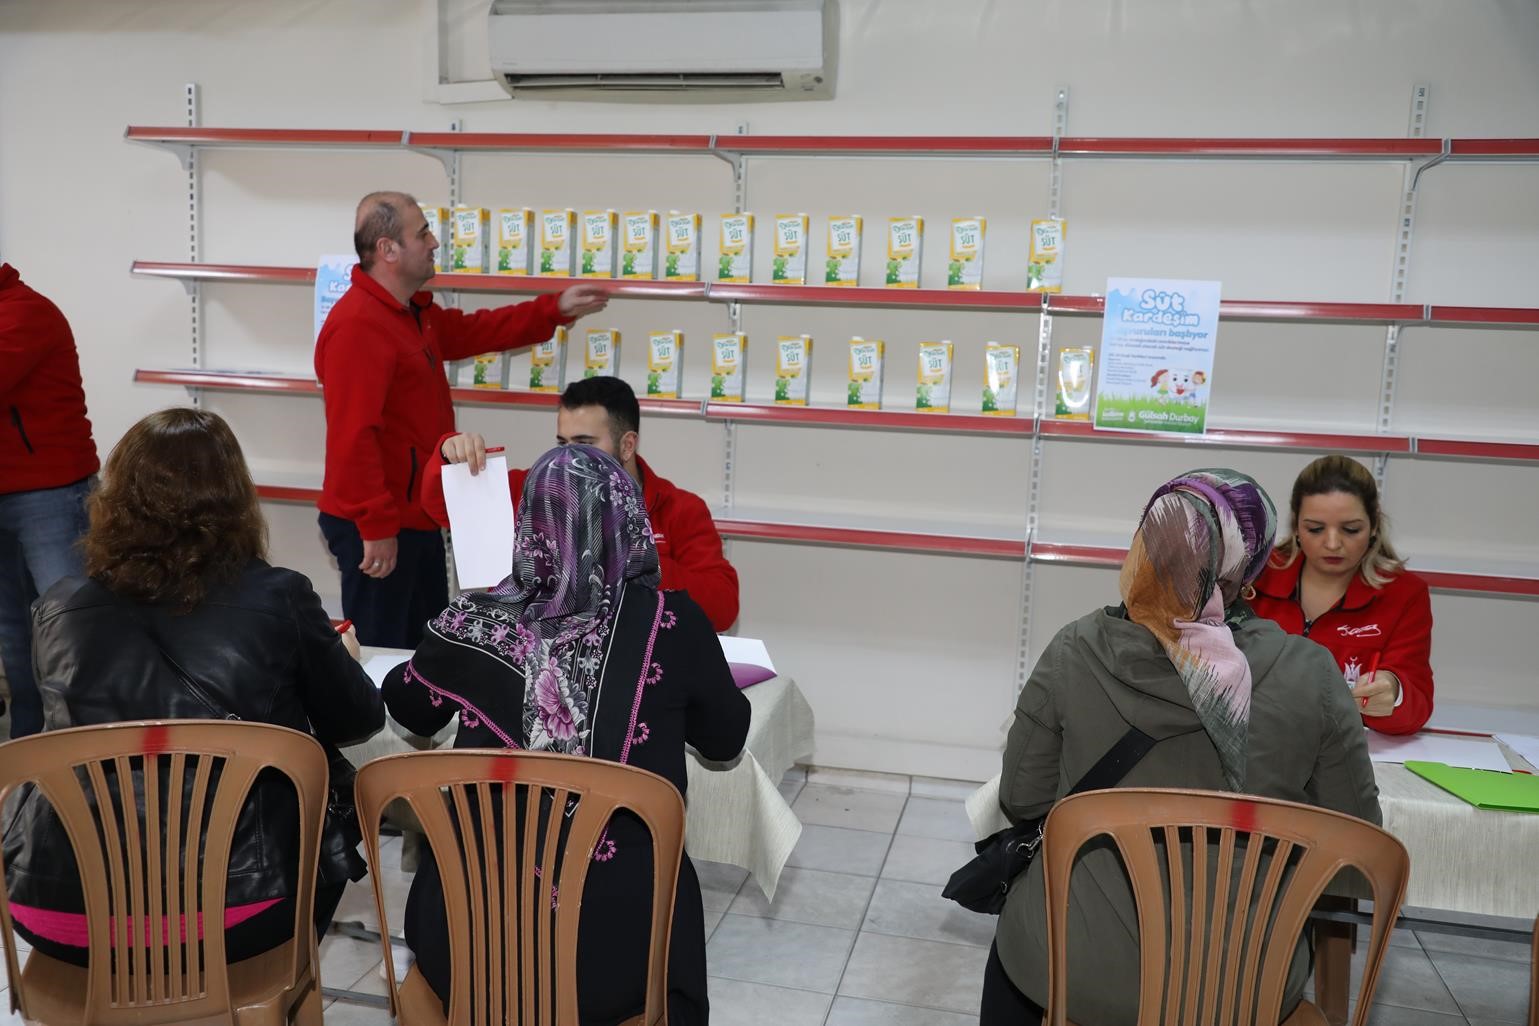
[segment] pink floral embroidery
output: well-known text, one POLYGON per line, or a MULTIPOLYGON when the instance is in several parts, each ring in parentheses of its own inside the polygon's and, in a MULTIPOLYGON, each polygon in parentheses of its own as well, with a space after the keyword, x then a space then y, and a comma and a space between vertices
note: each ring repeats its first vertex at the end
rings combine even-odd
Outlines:
POLYGON ((677 615, 672 611, 665 611, 663 618, 660 624, 660 629, 673 629, 677 624, 677 615))
POLYGON ((562 692, 562 672, 556 660, 552 657, 538 675, 535 686, 541 723, 546 732, 554 739, 562 741, 570 740, 576 736, 577 729, 572 710, 562 692))
POLYGON ((659 683, 663 675, 663 669, 659 663, 654 661, 650 663, 649 671, 644 683, 650 686, 659 683))
POLYGON ((632 743, 639 746, 647 741, 650 735, 649 727, 646 723, 642 722, 637 724, 636 730, 632 736, 632 743))
POLYGON ((614 858, 617 852, 617 846, 615 842, 607 837, 607 831, 606 836, 602 837, 596 846, 592 857, 594 861, 606 862, 614 858))

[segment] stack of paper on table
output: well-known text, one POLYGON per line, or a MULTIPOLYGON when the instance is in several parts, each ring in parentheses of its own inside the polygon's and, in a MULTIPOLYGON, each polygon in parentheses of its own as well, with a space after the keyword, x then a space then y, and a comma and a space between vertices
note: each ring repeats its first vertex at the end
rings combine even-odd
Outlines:
POLYGON ((1367 736, 1370 759, 1375 762, 1405 763, 1409 761, 1439 762, 1448 766, 1503 772, 1510 772, 1510 766, 1498 745, 1488 736, 1465 735, 1426 731, 1410 735, 1386 735, 1369 730, 1367 736))

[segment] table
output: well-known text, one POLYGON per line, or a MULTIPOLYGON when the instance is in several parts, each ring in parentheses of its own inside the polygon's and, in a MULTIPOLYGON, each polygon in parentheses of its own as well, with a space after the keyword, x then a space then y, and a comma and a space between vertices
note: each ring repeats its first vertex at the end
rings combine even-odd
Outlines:
MULTIPOLYGON (((1373 768, 1378 788, 1384 828, 1404 843, 1412 861, 1405 906, 1421 909, 1531 919, 1539 908, 1539 874, 1513 869, 1526 866, 1539 845, 1539 815, 1481 810, 1396 764, 1375 762, 1373 768)), ((1316 1000, 1331 1023, 1345 1023, 1353 926, 1346 923, 1316 923, 1316 1000)), ((997 775, 967 798, 966 808, 976 835, 981 838, 1009 825, 999 806, 999 779, 997 775)), ((1532 768, 1504 747, 1510 764, 1519 770, 1532 768)))
MULTIPOLYGON (((803 828, 778 788, 779 781, 795 762, 812 754, 814 723, 811 707, 790 677, 778 676, 743 690, 753 709, 743 753, 726 764, 706 761, 690 748, 687 769, 686 847, 691 857, 734 865, 749 871, 768 900, 773 898, 780 874, 803 828)), ((355 765, 386 755, 452 744, 457 720, 429 740, 410 733, 387 715, 386 727, 367 742, 343 750, 355 765)), ((377 655, 397 655, 405 662, 411 651, 364 648, 365 661, 377 655)))

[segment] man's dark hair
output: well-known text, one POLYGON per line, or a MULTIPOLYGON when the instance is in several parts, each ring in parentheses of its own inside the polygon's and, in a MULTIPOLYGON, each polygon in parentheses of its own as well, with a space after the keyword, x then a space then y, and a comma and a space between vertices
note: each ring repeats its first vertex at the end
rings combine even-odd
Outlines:
POLYGON ((377 242, 386 237, 403 245, 404 220, 402 216, 402 204, 415 201, 400 192, 376 192, 368 195, 361 201, 355 224, 354 242, 361 268, 366 271, 370 269, 374 261, 377 242))
POLYGON ((605 408, 614 437, 617 442, 626 432, 635 431, 639 433, 640 409, 638 401, 630 385, 620 378, 611 376, 598 376, 576 380, 567 385, 561 396, 561 407, 573 410, 597 404, 605 408))

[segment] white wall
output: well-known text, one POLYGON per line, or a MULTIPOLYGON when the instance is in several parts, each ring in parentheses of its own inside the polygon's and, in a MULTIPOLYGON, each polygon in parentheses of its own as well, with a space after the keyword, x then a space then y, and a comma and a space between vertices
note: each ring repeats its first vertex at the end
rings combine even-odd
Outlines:
MULTIPOLYGON (((131 385, 134 367, 188 364, 188 303, 178 285, 129 278, 132 259, 187 259, 186 180, 170 155, 120 140, 126 124, 181 124, 184 82, 200 82, 207 126, 442 129, 459 117, 467 130, 730 131, 746 120, 754 132, 1050 134, 1053 89, 1069 86, 1071 135, 1402 136, 1413 82, 1431 85, 1429 136, 1539 136, 1539 6, 1523 0, 1308 0, 1300 3, 845 0, 837 100, 735 107, 504 102, 448 107, 422 101, 424 10, 419 0, 203 3, 13 0, 0 6, 0 255, 63 307, 77 331, 97 436, 104 450, 141 414, 184 398, 169 388, 131 385)), ((744 581, 742 633, 766 637, 819 714, 818 763, 980 778, 991 772, 1012 695, 1020 566, 1008 562, 737 542, 731 549, 744 581)), ((1073 162, 1063 166, 1068 292, 1099 292, 1114 273, 1221 278, 1227 298, 1387 300, 1401 171, 1388 165, 1073 162)), ((738 501, 777 509, 938 517, 1008 530, 1022 525, 1029 451, 1022 441, 756 427, 739 430, 738 501)), ((448 187, 436 162, 406 154, 208 152, 204 159, 204 260, 297 265, 345 248, 356 196, 387 185, 443 200, 448 187)), ((1026 221, 1047 208, 1045 163, 762 160, 750 168, 750 210, 812 213, 815 263, 826 215, 924 213, 935 225, 963 213, 990 217, 986 287, 1020 288, 1026 221)), ((1425 176, 1407 299, 1413 302, 1539 306, 1539 167, 1435 168, 1425 176)), ((1225 325, 1213 415, 1220 422, 1372 429, 1384 332, 1377 327, 1225 325)), ((1406 331, 1396 431, 1539 438, 1539 334, 1420 328, 1406 331)), ((1530 526, 1539 491, 1536 468, 1393 460, 1386 496, 1403 549, 1416 556, 1539 562, 1530 526)), ((844 339, 854 333, 889 341, 889 395, 908 393, 917 342, 947 336, 959 344, 959 408, 975 408, 985 339, 1035 344, 1038 319, 1024 315, 750 307, 750 396, 765 397, 773 334, 811 332, 818 341, 813 383, 818 402, 841 400, 844 339)), ((706 158, 567 158, 467 156, 464 197, 486 205, 676 207, 706 213, 706 267, 714 265, 714 217, 732 204, 726 166, 706 158)), ((1150 490, 1177 470, 1220 461, 1254 472, 1280 501, 1307 455, 1059 443, 1045 445, 1043 519, 1046 531, 1127 533, 1150 490)), ((1439 594, 1434 658, 1443 699, 1539 707, 1523 640, 1539 630, 1539 603, 1439 594)), ((309 370, 309 296, 303 288, 207 286, 205 366, 309 370)), ((206 403, 230 417, 258 471, 318 472, 323 423, 316 400, 209 395, 206 403)), ((720 498, 721 427, 648 420, 642 448, 660 472, 714 501, 720 498)), ((726 326, 718 307, 617 301, 603 318, 635 339, 652 327, 687 331, 686 389, 703 389, 706 336, 726 326)), ((1108 571, 1045 567, 1036 571, 1032 652, 1064 622, 1116 596, 1108 571)), ((336 588, 310 509, 270 506, 274 557, 336 588)), ((530 459, 553 433, 544 414, 476 409, 460 417, 530 459)), ((454 0, 450 49, 455 67, 477 67, 476 5, 454 0)), ((1095 343, 1096 320, 1058 318, 1056 344, 1095 343)), ((628 342, 621 371, 639 381, 640 346, 628 342)), ((932 282, 945 261, 933 234, 924 274, 932 282)), ((876 282, 878 245, 868 242, 865 279, 876 282)), ((761 230, 757 266, 767 271, 768 232, 761 230)))

